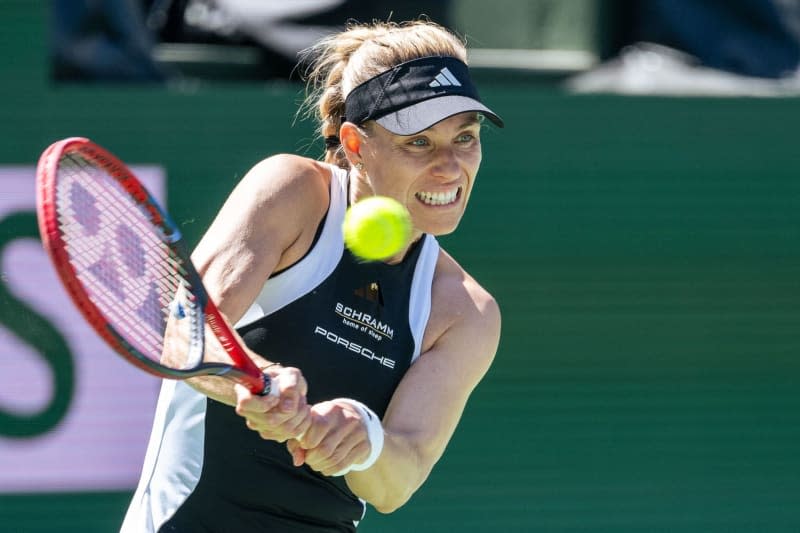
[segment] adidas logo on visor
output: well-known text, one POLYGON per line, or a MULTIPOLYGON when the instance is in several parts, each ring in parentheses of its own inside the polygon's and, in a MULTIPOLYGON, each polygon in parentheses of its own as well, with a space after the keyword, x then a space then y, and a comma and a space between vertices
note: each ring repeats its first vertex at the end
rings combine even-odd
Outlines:
POLYGON ((429 84, 430 87, 459 86, 462 85, 456 77, 451 73, 447 67, 444 67, 437 75, 429 84))

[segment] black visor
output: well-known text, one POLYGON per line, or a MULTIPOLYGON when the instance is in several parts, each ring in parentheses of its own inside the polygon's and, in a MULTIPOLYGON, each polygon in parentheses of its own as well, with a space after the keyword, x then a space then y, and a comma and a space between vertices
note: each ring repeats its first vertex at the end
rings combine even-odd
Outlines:
POLYGON ((451 116, 465 112, 478 112, 484 115, 497 126, 503 127, 502 119, 481 103, 477 89, 472 82, 467 65, 454 57, 442 56, 431 56, 408 61, 378 75, 355 87, 348 95, 345 102, 345 120, 359 125, 369 120, 375 120, 386 129, 398 135, 414 135, 451 116))

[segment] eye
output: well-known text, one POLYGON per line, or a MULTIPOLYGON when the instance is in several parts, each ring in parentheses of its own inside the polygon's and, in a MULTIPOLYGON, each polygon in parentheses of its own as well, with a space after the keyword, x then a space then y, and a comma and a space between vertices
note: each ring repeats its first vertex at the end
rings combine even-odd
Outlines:
POLYGON ((469 144, 474 142, 478 139, 478 135, 472 132, 466 132, 461 134, 456 137, 456 143, 461 144, 469 144))
POLYGON ((423 137, 418 137, 408 142, 409 145, 417 147, 424 147, 429 145, 429 143, 427 139, 423 137))

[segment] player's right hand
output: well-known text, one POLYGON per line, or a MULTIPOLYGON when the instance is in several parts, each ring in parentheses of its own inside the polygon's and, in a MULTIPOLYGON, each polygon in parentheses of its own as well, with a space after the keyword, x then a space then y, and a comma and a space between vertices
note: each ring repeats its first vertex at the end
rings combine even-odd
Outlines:
POLYGON ((245 419, 247 427, 259 433, 262 438, 281 442, 301 436, 311 425, 310 409, 306 401, 307 383, 299 369, 291 367, 276 367, 267 368, 267 374, 272 378, 272 385, 278 392, 277 396, 272 395, 262 396, 252 394, 246 387, 236 384, 235 389, 237 397, 236 413, 245 419))

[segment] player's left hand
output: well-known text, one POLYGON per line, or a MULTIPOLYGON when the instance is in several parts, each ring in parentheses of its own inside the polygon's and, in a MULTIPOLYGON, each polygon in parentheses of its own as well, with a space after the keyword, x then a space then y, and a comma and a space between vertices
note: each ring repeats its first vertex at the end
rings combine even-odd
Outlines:
POLYGON ((310 410, 311 423, 300 439, 292 439, 287 442, 287 448, 291 454, 295 467, 305 464, 326 476, 336 475, 352 465, 365 461, 370 454, 370 444, 366 428, 359 411, 351 404, 345 401, 332 400, 313 405, 310 410))

